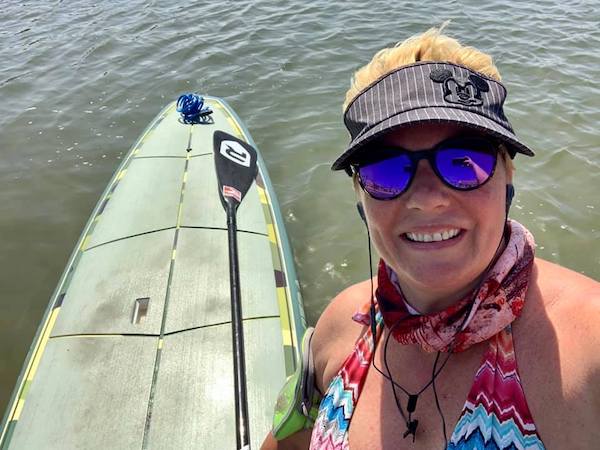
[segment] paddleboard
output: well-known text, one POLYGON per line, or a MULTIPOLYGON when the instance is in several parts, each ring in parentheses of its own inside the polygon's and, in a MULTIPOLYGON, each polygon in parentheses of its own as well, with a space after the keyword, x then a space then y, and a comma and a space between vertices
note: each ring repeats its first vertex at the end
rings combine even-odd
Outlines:
MULTIPOLYGON (((213 134, 220 129, 256 147, 247 129, 229 105, 220 98, 204 96, 205 105, 213 111, 203 124, 184 124, 173 101, 160 112, 129 151, 96 206, 52 296, 22 370, 2 423, 0 449, 234 449, 236 441, 230 294, 226 216, 219 197, 213 152, 213 134)), ((251 447, 258 449, 270 426, 278 391, 295 369, 306 324, 290 246, 277 202, 263 159, 258 153, 258 174, 237 212, 238 244, 251 447)))

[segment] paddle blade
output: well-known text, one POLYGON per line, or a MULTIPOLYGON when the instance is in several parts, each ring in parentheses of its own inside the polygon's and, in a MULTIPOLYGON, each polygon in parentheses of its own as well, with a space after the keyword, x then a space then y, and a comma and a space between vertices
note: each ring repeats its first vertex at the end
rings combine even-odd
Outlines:
POLYGON ((219 193, 223 207, 227 210, 228 205, 232 206, 235 210, 241 202, 257 175, 257 152, 252 146, 236 137, 222 131, 216 131, 213 138, 214 146, 214 157, 219 189, 219 193))

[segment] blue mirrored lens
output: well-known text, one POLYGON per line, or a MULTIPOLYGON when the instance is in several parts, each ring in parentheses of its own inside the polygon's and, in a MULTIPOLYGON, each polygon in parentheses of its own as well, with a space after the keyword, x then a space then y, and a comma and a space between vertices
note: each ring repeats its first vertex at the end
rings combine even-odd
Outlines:
POLYGON ((398 156, 382 160, 374 163, 358 167, 359 179, 364 190, 374 198, 382 200, 392 199, 405 191, 411 180, 413 170, 412 169, 413 165, 410 158, 405 153, 398 156))
POLYGON ((461 190, 466 190, 475 188, 486 182, 490 177, 494 171, 496 160, 496 152, 490 151, 473 150, 464 148, 455 148, 451 147, 441 149, 436 152, 435 161, 439 175, 443 178, 445 182, 454 187, 461 190))

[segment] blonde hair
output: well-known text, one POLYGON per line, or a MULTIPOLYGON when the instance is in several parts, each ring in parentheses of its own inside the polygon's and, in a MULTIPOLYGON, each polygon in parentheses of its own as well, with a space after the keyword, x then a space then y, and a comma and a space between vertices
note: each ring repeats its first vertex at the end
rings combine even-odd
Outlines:
MULTIPOLYGON (((443 61, 462 65, 496 80, 501 82, 501 76, 491 56, 475 48, 463 45, 455 39, 442 34, 443 29, 450 23, 446 21, 439 27, 434 27, 421 34, 415 35, 397 44, 393 47, 382 49, 375 54, 370 62, 355 72, 352 78, 350 87, 346 93, 343 109, 345 111, 347 107, 364 89, 377 80, 392 71, 404 66, 421 61, 443 61)), ((511 175, 515 168, 512 160, 508 155, 505 145, 500 145, 500 152, 511 175)))
POLYGON ((385 48, 377 52, 369 63, 356 71, 351 81, 351 86, 346 94, 343 110, 345 111, 350 102, 364 89, 378 79, 390 72, 401 67, 420 61, 444 61, 462 65, 496 80, 501 81, 500 73, 494 64, 491 56, 472 47, 462 45, 455 39, 440 33, 450 21, 447 21, 439 27, 434 27, 421 34, 415 35, 401 42, 390 48, 385 48))

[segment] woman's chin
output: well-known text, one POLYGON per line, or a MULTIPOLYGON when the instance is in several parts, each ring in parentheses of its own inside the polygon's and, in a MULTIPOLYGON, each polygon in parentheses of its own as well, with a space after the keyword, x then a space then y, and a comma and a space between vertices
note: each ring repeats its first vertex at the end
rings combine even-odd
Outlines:
POLYGON ((446 307, 464 297, 468 292, 472 290, 477 281, 472 273, 460 273, 460 269, 464 264, 438 262, 434 264, 422 264, 412 267, 406 267, 406 264, 401 265, 402 271, 396 271, 401 288, 409 301, 419 303, 422 301, 431 301, 435 299, 446 307))

